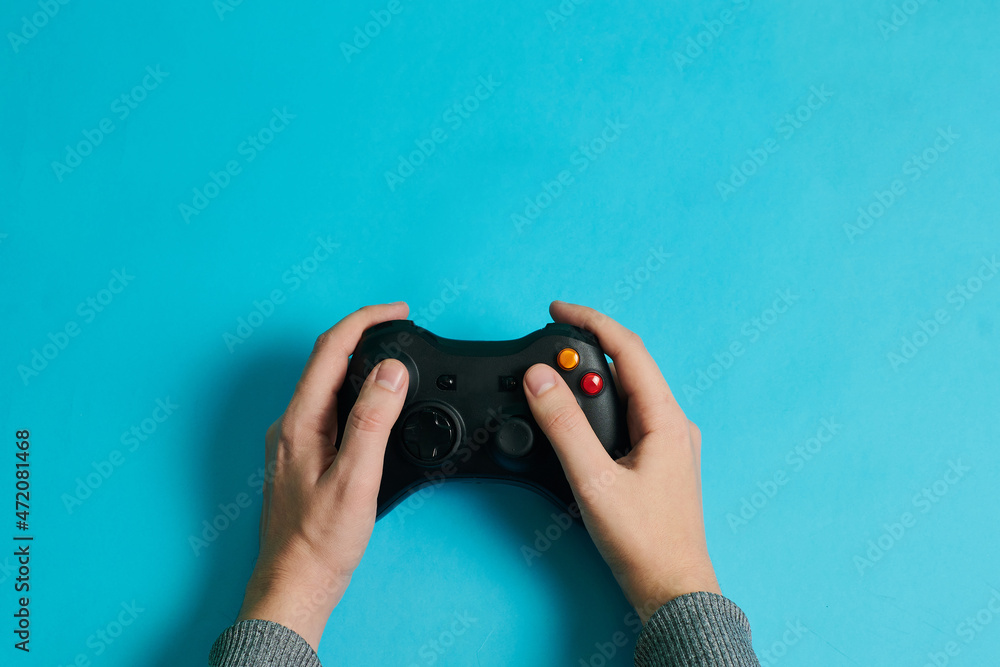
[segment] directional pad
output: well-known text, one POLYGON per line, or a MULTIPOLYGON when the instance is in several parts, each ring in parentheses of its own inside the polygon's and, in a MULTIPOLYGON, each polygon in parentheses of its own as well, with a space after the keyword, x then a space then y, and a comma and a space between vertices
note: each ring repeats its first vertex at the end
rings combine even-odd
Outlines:
POLYGON ((402 431, 402 441, 405 448, 414 458, 426 463, 436 462, 448 456, 454 448, 457 438, 457 428, 450 416, 442 410, 432 407, 425 407, 412 412, 404 421, 402 431))

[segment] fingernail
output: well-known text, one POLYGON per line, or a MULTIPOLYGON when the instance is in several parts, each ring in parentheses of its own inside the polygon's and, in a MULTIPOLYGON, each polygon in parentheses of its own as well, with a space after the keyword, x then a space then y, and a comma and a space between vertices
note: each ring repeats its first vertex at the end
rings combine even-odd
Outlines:
POLYGON ((557 379, 555 372, 552 368, 543 364, 532 367, 526 374, 524 380, 526 387, 531 394, 538 397, 556 385, 557 379))
POLYGON ((383 361, 378 368, 376 374, 375 382, 381 386, 393 392, 397 392, 402 387, 403 383, 405 370, 401 362, 395 361, 383 361))

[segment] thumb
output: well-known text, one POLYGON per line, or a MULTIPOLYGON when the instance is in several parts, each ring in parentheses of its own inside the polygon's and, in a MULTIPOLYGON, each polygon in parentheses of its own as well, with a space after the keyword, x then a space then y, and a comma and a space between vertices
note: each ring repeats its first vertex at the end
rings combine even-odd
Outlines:
POLYGON ((615 464, 595 434, 572 391, 555 370, 546 364, 537 364, 529 368, 523 379, 529 406, 539 426, 551 442, 564 469, 571 486, 580 498, 580 491, 603 476, 615 464))
POLYGON ((408 374, 404 365, 397 360, 387 359, 379 364, 368 376, 346 421, 342 440, 334 462, 327 474, 333 475, 343 480, 351 480, 348 485, 377 493, 381 480, 385 450, 391 429, 399 417, 407 394, 408 374))

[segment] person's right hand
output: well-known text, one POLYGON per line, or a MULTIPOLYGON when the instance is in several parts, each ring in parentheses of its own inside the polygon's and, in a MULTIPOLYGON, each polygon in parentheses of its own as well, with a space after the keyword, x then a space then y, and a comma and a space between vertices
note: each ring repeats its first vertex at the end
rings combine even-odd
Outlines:
POLYGON ((612 359, 627 406, 627 420, 633 450, 617 462, 610 457, 595 434, 572 391, 558 373, 547 364, 536 364, 527 371, 524 380, 528 401, 537 422, 552 443, 569 480, 588 531, 630 603, 637 610, 644 624, 661 605, 679 596, 700 591, 721 593, 707 549, 701 501, 700 462, 701 436, 697 427, 686 418, 654 361, 637 335, 595 310, 558 301, 549 306, 554 320, 586 329, 598 337, 601 347, 612 359))

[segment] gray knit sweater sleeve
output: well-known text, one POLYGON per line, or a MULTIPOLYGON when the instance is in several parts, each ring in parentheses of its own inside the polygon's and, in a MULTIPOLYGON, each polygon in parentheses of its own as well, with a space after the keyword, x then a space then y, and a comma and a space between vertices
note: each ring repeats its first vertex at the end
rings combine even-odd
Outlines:
MULTIPOLYGON (((740 608, 723 596, 702 592, 681 596, 665 604, 653 615, 640 634, 635 651, 635 667, 760 667, 752 648, 749 623, 740 608)), ((305 640, 293 631, 278 624, 259 620, 247 620, 230 627, 217 639, 210 652, 209 667, 321 667, 318 657, 305 640)))
POLYGON ((723 596, 705 591, 681 596, 670 601, 656 611, 640 633, 635 650, 635 667, 760 667, 752 647, 750 626, 747 618, 737 605, 723 596))
POLYGON ((308 643, 297 633, 279 624, 261 620, 247 620, 238 623, 225 630, 212 647, 209 657, 209 667, 322 667, 318 657, 308 643))

